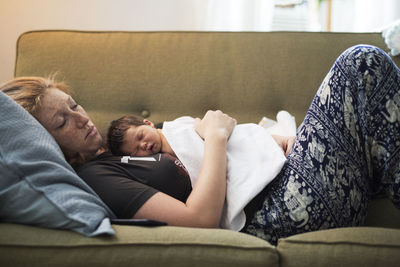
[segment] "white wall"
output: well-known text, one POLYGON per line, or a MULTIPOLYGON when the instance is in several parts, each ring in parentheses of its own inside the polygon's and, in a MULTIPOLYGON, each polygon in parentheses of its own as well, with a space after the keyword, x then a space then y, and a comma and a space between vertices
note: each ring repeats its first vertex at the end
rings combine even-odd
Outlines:
POLYGON ((0 34, 1 38, 0 45, 0 82, 13 78, 15 55, 15 47, 18 36, 25 31, 41 29, 70 29, 93 30, 128 30, 183 29, 182 24, 189 28, 194 26, 192 18, 185 16, 179 17, 173 16, 173 10, 177 8, 176 12, 185 8, 184 6, 187 1, 181 0, 168 1, 168 4, 163 5, 164 1, 150 0, 143 1, 137 0, 20 0, 0 0, 0 34), (168 25, 163 24, 168 20, 168 25))

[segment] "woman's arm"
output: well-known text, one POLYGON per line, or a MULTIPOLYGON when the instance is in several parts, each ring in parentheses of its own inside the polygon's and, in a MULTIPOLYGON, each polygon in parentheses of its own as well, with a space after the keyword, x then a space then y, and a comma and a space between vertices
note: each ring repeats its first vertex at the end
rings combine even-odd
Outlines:
POLYGON ((163 193, 159 192, 154 195, 147 201, 143 205, 135 214, 133 218, 142 218, 153 219, 166 222, 170 225, 180 226, 203 227, 218 227, 225 197, 226 185, 226 151, 227 141, 237 121, 219 111, 208 111, 202 120, 196 120, 195 128, 198 133, 204 140, 204 156, 200 173, 197 181, 185 204, 163 193))

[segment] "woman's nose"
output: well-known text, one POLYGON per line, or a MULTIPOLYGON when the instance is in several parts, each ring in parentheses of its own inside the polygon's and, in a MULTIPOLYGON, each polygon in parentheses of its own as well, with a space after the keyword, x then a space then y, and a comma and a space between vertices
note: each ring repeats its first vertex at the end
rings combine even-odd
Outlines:
POLYGON ((75 112, 74 115, 77 127, 80 128, 84 127, 87 123, 88 123, 89 119, 87 115, 79 112, 75 112))

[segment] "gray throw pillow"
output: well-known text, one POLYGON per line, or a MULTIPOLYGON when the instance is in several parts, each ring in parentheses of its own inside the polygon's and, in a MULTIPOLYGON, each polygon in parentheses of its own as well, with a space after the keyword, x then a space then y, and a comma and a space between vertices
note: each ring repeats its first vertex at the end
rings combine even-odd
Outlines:
POLYGON ((70 165, 66 161, 62 152, 52 136, 47 132, 37 120, 9 97, 0 91, 0 221, 33 225, 51 228, 71 229, 87 236, 93 236, 101 234, 114 234, 108 217, 115 217, 111 210, 105 205, 89 186, 80 179, 70 165))

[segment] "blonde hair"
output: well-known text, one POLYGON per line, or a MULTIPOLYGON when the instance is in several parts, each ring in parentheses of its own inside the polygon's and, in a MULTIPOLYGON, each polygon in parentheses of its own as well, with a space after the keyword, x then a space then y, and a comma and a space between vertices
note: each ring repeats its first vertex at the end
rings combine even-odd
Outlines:
MULTIPOLYGON (((63 82, 59 82, 55 81, 54 75, 47 78, 39 77, 19 77, 9 81, 5 83, 0 86, 0 90, 6 94, 10 97, 32 115, 35 117, 35 113, 40 109, 41 99, 47 90, 58 89, 70 95, 71 90, 67 84, 63 82)), ((71 158, 67 158, 68 162, 74 167, 80 165, 87 160, 84 156, 79 153, 77 155, 71 158)))
POLYGON ((5 83, 0 86, 0 90, 9 96, 31 114, 34 115, 36 111, 40 108, 41 100, 42 97, 48 89, 58 89, 70 95, 70 89, 68 85, 63 82, 59 82, 55 81, 54 75, 47 78, 39 77, 19 77, 9 81, 5 83))

